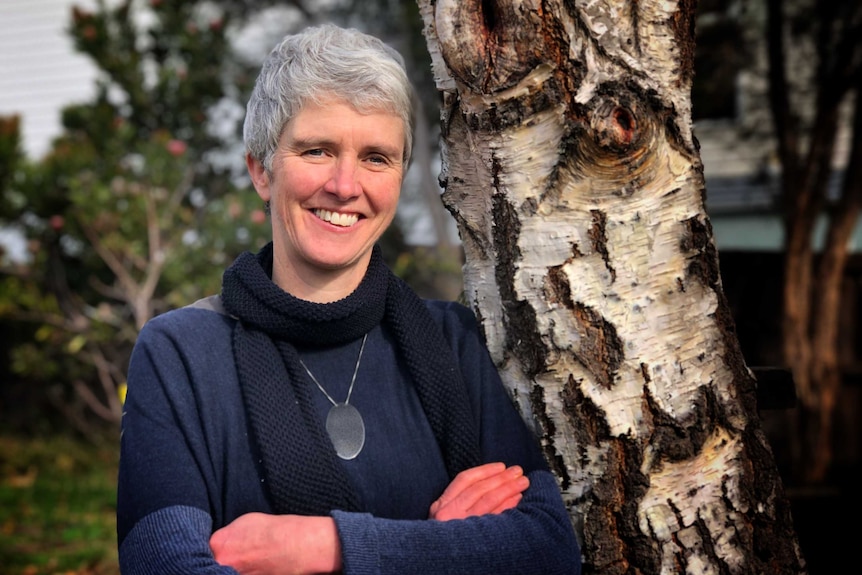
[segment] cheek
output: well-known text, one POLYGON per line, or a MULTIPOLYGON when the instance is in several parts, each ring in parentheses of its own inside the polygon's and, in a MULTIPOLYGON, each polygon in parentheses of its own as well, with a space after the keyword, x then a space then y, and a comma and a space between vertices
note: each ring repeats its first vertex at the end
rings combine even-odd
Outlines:
POLYGON ((389 208, 390 216, 393 218, 397 210, 399 199, 399 193, 397 192, 391 196, 389 201, 390 203, 389 208))
POLYGON ((333 176, 333 171, 327 167, 319 167, 316 169, 306 171, 293 180, 293 186, 290 192, 295 202, 305 202, 310 200, 319 196, 333 176))
POLYGON ((284 212, 287 212, 291 206, 304 200, 302 191, 309 186, 303 182, 302 178, 289 177, 282 180, 275 194, 274 202, 279 204, 284 212))
POLYGON ((401 178, 388 178, 387 180, 379 182, 375 189, 379 191, 375 196, 374 201, 376 202, 378 210, 382 212, 392 212, 392 216, 397 208, 400 195, 401 187, 401 178))
POLYGON ((280 222, 282 228, 289 227, 289 222, 291 218, 292 203, 290 194, 285 192, 283 188, 273 195, 271 203, 271 213, 273 222, 280 222))

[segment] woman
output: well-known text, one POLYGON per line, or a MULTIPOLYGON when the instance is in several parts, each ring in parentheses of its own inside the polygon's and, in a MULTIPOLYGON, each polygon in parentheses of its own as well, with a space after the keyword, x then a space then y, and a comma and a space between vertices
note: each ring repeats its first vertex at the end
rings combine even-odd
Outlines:
POLYGON ((245 253, 225 272, 221 295, 157 317, 142 329, 130 363, 118 492, 118 533, 121 569, 124 574, 231 573, 542 573, 579 573, 579 551, 557 487, 535 443, 504 392, 471 313, 457 304, 422 301, 387 269, 375 244, 393 219, 411 147, 411 92, 400 56, 378 40, 353 30, 324 25, 284 39, 266 59, 250 101, 244 130, 248 168, 255 190, 270 208, 274 240, 256 255, 245 253))

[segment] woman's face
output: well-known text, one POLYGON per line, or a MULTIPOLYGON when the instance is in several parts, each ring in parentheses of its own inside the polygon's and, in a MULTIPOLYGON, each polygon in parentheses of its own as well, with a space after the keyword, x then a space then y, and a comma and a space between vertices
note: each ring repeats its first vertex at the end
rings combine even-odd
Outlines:
POLYGON ((395 214, 403 176, 404 126, 400 116, 385 112, 360 113, 344 101, 334 100, 324 104, 307 103, 297 115, 286 124, 273 160, 271 176, 266 174, 259 162, 249 159, 249 170, 258 193, 263 200, 271 202, 275 263, 274 276, 282 271, 303 279, 338 277, 359 283, 364 275, 372 247, 390 224, 395 214))

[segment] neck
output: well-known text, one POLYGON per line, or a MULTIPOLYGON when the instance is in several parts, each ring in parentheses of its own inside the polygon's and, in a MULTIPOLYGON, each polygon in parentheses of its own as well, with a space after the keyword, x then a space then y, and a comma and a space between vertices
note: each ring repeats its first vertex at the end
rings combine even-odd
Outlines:
POLYGON ((296 298, 315 303, 331 303, 342 299, 354 292, 361 282, 367 269, 370 258, 370 253, 363 255, 359 262, 355 265, 340 269, 322 269, 309 266, 298 266, 284 255, 283 251, 276 249, 274 253, 272 281, 279 287, 296 298))
MULTIPOLYGON (((269 243, 256 254, 244 251, 223 274, 222 301, 228 314, 238 318, 252 328, 276 338, 298 343, 329 345, 348 342, 360 338, 383 319, 389 297, 390 285, 396 280, 379 255, 379 248, 373 248, 362 279, 353 291, 336 301, 312 302, 289 293, 273 280, 273 245, 269 243)), ((310 298, 320 294, 319 290, 309 290, 310 298)), ((330 296, 335 292, 327 292, 330 296)))

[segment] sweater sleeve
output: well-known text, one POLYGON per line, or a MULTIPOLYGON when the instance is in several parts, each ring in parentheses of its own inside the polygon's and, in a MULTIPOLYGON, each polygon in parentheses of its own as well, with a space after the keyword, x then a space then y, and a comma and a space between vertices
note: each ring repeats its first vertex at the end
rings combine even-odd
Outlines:
POLYGON ((530 479, 530 486, 516 508, 503 513, 443 522, 430 520, 414 521, 381 519, 365 514, 333 512, 341 542, 345 575, 435 574, 486 575, 490 573, 552 575, 576 575, 580 573, 581 558, 573 527, 562 499, 556 480, 548 470, 534 436, 525 425, 504 388, 482 339, 472 313, 461 305, 437 302, 428 305, 456 355, 481 429, 482 462, 502 461, 508 465, 521 464, 530 479))
POLYGON ((215 562, 209 546, 209 538, 213 528, 211 501, 217 482, 207 455, 204 427, 198 412, 197 399, 191 385, 193 367, 168 329, 162 329, 166 322, 158 321, 147 325, 141 333, 132 355, 128 375, 129 389, 124 407, 118 486, 117 524, 120 568, 123 575, 163 575, 180 573, 216 575, 236 575, 236 571, 215 562))
POLYGON ((421 521, 402 521, 375 518, 367 514, 354 514, 335 511, 333 515, 339 531, 345 575, 424 575, 430 573, 438 575, 486 575, 490 573, 552 575, 577 575, 581 572, 579 550, 553 476, 548 471, 535 471, 529 475, 531 485, 518 507, 498 515, 490 515, 443 522, 431 520, 421 521))
POLYGON ((150 514, 138 521, 119 547, 120 572, 124 575, 164 575, 180 573, 194 575, 238 575, 234 569, 218 564, 213 558, 209 543, 212 522, 208 513, 195 507, 175 506, 161 509, 150 514))

